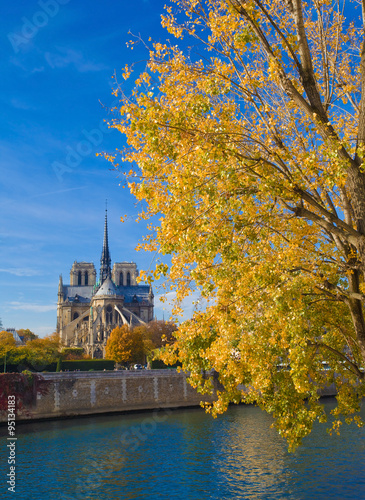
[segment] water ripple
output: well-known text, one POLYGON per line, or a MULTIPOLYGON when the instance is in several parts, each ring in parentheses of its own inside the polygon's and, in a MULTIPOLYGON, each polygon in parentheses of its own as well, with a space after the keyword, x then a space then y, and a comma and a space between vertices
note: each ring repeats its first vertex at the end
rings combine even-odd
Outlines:
MULTIPOLYGON (((199 409, 102 417, 94 417, 64 421, 17 425, 17 493, 7 497, 3 479, 0 491, 0 499, 13 498, 24 500, 130 500, 134 499, 153 500, 221 500, 225 499, 280 500, 365 499, 365 438, 363 430, 352 426, 343 428, 341 437, 329 437, 324 426, 316 426, 311 435, 294 454, 289 454, 283 441, 271 427, 271 418, 253 406, 230 407, 226 414, 214 419, 199 409)), ((1 464, 6 464, 6 444, 3 438, 0 456, 1 464)), ((4 479, 7 470, 1 469, 4 479)), ((331 408, 331 401, 325 404, 331 408)))

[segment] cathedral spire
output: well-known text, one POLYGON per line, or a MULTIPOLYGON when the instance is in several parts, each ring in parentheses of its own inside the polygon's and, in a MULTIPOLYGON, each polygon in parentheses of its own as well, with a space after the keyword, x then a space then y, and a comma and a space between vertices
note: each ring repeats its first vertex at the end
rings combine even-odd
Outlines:
POLYGON ((58 295, 58 298, 59 302, 62 302, 63 298, 63 286, 62 273, 59 277, 58 295))
POLYGON ((107 277, 111 278, 111 261, 108 243, 108 236, 107 213, 107 207, 105 213, 105 218, 104 237, 102 253, 101 258, 100 279, 101 285, 107 277))

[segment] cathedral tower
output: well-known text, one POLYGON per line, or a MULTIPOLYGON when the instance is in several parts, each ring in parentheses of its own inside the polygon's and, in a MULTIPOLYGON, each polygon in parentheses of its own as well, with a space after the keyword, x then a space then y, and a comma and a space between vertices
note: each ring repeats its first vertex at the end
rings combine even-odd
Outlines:
POLYGON ((94 357, 104 357, 106 344, 110 334, 113 329, 123 324, 132 327, 149 322, 153 319, 154 298, 151 286, 137 284, 138 271, 136 263, 127 261, 114 263, 113 270, 111 268, 111 259, 109 250, 107 213, 106 209, 105 214, 104 238, 100 264, 100 281, 96 283, 96 271, 93 263, 75 261, 70 272, 70 284, 64 284, 61 275, 59 281, 57 311, 57 330, 62 340, 67 346, 82 347, 86 353, 94 357))

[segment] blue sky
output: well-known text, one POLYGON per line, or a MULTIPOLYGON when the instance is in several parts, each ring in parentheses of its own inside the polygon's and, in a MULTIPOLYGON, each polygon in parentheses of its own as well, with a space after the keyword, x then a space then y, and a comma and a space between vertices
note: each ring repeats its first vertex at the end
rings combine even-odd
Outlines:
MULTIPOLYGON (((121 180, 104 159, 95 155, 100 151, 112 151, 123 145, 123 137, 117 131, 106 129, 104 122, 114 98, 111 93, 113 72, 120 73, 125 64, 139 61, 136 70, 143 69, 148 54, 141 44, 130 51, 125 44, 131 37, 129 31, 146 39, 164 40, 168 35, 160 26, 160 17, 165 1, 157 0, 110 1, 61 0, 29 1, 14 0, 2 5, 0 49, 2 64, 1 86, 0 155, 1 216, 0 301, 0 316, 4 327, 29 328, 42 336, 55 331, 57 290, 59 274, 63 275, 64 283, 69 283, 69 272, 74 260, 94 262, 98 271, 102 246, 105 202, 108 198, 109 241, 112 261, 136 261, 139 269, 149 269, 153 255, 134 251, 146 228, 134 222, 138 209, 132 196, 119 185, 121 180), (123 225, 119 217, 125 214, 130 216, 123 225)), ((156 316, 162 320, 162 305, 156 300, 156 316)))

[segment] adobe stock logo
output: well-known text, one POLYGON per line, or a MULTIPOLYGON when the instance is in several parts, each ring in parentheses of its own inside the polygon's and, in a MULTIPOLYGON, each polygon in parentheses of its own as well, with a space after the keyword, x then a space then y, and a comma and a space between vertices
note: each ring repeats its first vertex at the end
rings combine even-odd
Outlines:
MULTIPOLYGON (((79 166, 83 159, 93 153, 101 152, 98 148, 102 143, 106 134, 110 134, 114 128, 105 119, 100 120, 98 128, 95 128, 89 131, 85 129, 80 130, 84 138, 85 139, 79 141, 74 147, 67 145, 65 149, 65 155, 63 161, 53 161, 51 165, 59 181, 61 181, 65 173, 71 173, 79 166)), ((108 109, 108 113, 113 113, 114 108, 118 106, 119 100, 116 98, 108 109)))
POLYGON ((18 53, 22 45, 26 45, 38 32, 42 28, 48 25, 50 19, 56 16, 60 10, 60 6, 69 3, 70 0, 39 0, 38 5, 41 9, 36 11, 30 19, 24 16, 21 18, 22 26, 19 33, 9 33, 7 36, 12 46, 15 53, 18 53))
POLYGON ((79 166, 83 159, 91 154, 96 147, 100 145, 103 141, 105 134, 109 134, 112 130, 104 120, 101 120, 99 124, 99 128, 88 131, 85 129, 81 130, 85 139, 78 142, 75 147, 67 146, 66 149, 66 154, 63 162, 55 161, 52 162, 52 167, 59 181, 62 181, 63 174, 73 172, 75 168, 79 166))

